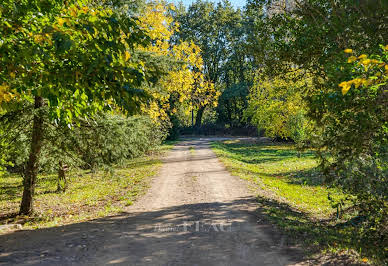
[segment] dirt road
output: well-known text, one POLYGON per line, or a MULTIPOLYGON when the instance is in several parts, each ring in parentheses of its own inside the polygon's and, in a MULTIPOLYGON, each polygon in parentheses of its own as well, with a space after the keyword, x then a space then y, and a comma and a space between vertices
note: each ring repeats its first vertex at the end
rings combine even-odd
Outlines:
POLYGON ((166 158, 159 176, 155 177, 148 192, 124 213, 120 215, 72 225, 32 231, 22 231, 0 236, 0 264, 47 265, 108 265, 112 264, 133 265, 293 265, 301 260, 301 252, 284 245, 283 238, 272 230, 270 226, 262 223, 258 220, 254 195, 243 181, 229 174, 210 149, 208 139, 180 141, 166 158))

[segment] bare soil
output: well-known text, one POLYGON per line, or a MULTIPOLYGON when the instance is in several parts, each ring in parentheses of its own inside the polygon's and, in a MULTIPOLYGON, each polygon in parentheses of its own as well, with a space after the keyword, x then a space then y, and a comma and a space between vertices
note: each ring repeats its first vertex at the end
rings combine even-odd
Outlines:
POLYGON ((306 264, 302 252, 299 248, 288 246, 284 237, 268 224, 261 220, 254 193, 246 182, 229 174, 209 147, 209 141, 214 139, 203 138, 183 141, 177 144, 166 157, 160 174, 153 179, 149 191, 122 214, 81 223, 31 231, 20 231, 0 236, 0 265, 108 265, 112 264, 131 265, 286 265, 306 264))

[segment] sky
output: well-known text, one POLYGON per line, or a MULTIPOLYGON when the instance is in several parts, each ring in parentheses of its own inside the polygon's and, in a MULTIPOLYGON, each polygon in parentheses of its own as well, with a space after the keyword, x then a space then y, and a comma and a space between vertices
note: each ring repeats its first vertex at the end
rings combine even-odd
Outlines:
MULTIPOLYGON (((234 7, 238 7, 240 8, 244 6, 246 2, 246 0, 229 0, 232 4, 234 7)), ((195 0, 182 0, 182 1, 187 8, 191 3, 197 1, 195 0)), ((223 0, 208 0, 211 2, 218 3, 216 2, 220 2, 223 0)), ((169 0, 172 2, 176 4, 177 3, 181 1, 179 0, 169 0)))

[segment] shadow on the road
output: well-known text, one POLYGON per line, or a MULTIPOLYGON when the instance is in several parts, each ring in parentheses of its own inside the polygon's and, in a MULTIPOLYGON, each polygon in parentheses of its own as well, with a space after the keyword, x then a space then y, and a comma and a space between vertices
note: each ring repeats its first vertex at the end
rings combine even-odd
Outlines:
POLYGON ((180 265, 184 262, 188 265, 230 265, 231 261, 244 265, 252 265, 254 259, 262 265, 284 265, 288 263, 301 261, 303 256, 299 250, 287 247, 285 239, 275 232, 269 224, 259 224, 257 218, 257 200, 252 197, 225 202, 218 202, 191 204, 170 207, 148 212, 123 213, 119 215, 68 225, 31 231, 20 231, 0 236, 0 263, 13 264, 41 264, 45 265, 72 264, 96 264, 100 265, 122 263, 128 265, 180 265), (182 258, 191 258, 186 262, 182 258))

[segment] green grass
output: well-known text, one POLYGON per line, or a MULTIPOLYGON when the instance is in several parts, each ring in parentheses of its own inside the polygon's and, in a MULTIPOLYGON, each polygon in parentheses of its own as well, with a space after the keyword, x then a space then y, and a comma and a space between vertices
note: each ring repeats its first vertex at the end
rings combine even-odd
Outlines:
POLYGON ((264 145, 233 143, 229 142, 223 143, 217 143, 213 144, 214 150, 226 166, 233 174, 253 182, 260 188, 265 191, 272 192, 268 196, 271 194, 277 199, 285 201, 297 210, 309 213, 318 218, 326 217, 334 212, 332 204, 328 199, 328 191, 333 198, 340 198, 344 196, 337 190, 329 189, 324 185, 323 180, 320 175, 315 169, 317 164, 312 152, 301 153, 299 158, 297 152, 292 145, 264 145))
MULTIPOLYGON (((303 244, 311 254, 330 254, 336 256, 345 253, 351 260, 361 262, 382 261, 384 256, 384 249, 382 243, 377 244, 367 239, 367 235, 361 237, 361 230, 355 217, 357 213, 353 211, 344 212, 343 217, 337 218, 336 211, 328 197, 328 193, 337 200, 344 199, 345 195, 338 190, 325 185, 324 179, 316 168, 317 162, 312 152, 297 153, 293 145, 285 144, 244 143, 239 141, 214 142, 211 147, 230 172, 234 175, 249 181, 257 195, 258 202, 263 220, 269 220, 289 236, 288 241, 303 244)), ((344 208, 352 209, 349 202, 344 208)))
POLYGON ((127 161, 124 165, 112 167, 109 171, 100 171, 95 172, 76 170, 67 173, 68 185, 68 189, 63 193, 56 192, 57 184, 57 175, 47 175, 39 176, 35 192, 36 194, 34 203, 35 213, 30 216, 18 216, 17 214, 21 198, 22 190, 22 178, 19 176, 11 175, 0 177, 0 224, 13 223, 21 223, 25 229, 30 229, 55 226, 88 220, 118 213, 124 210, 126 206, 131 205, 138 196, 144 193, 152 176, 156 175, 161 165, 160 157, 166 151, 173 147, 174 142, 170 142, 160 146, 161 147, 146 156, 127 161))

